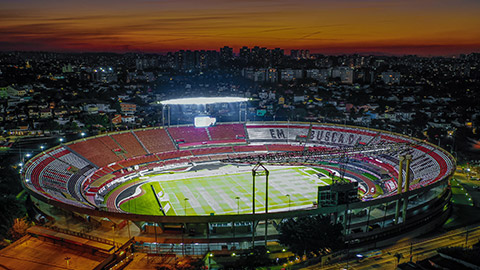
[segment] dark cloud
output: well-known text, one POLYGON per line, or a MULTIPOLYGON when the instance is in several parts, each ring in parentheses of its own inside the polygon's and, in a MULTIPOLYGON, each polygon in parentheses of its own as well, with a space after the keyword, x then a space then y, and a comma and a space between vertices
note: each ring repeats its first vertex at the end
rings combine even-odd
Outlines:
POLYGON ((87 15, 83 16, 79 16, 65 17, 43 18, 42 19, 43 21, 62 22, 80 21, 97 20, 103 20, 117 18, 122 18, 122 16, 118 15, 119 16, 107 15, 87 15))
POLYGON ((296 30, 296 28, 292 27, 286 27, 284 28, 277 28, 269 29, 258 31, 258 33, 265 33, 272 32, 287 31, 296 30))

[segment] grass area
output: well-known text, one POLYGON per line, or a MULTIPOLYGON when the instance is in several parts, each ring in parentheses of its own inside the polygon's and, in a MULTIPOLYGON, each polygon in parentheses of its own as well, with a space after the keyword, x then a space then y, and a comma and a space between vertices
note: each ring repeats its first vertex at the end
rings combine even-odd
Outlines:
MULTIPOLYGON (((231 168, 222 167, 222 170, 190 172, 183 172, 151 176, 140 188, 146 193, 141 196, 124 203, 120 206, 124 211, 141 214, 161 215, 160 209, 150 186, 153 185, 164 208, 170 208, 166 215, 194 215, 228 214, 245 213, 252 213, 252 176, 250 168, 238 173, 238 168, 231 166, 231 168)), ((282 209, 310 206, 317 200, 317 186, 329 184, 323 177, 319 178, 316 171, 307 167, 300 166, 296 167, 274 167, 270 169, 268 196, 269 197, 268 206, 269 210, 282 209)), ((264 212, 266 192, 265 187, 265 176, 256 176, 255 212, 264 212)))
POLYGON ((384 194, 383 190, 379 184, 375 184, 376 193, 373 196, 373 198, 375 198, 379 196, 379 195, 383 195, 384 194))
MULTIPOLYGON (((321 177, 322 180, 328 184, 332 184, 332 180, 331 176, 327 176, 329 175, 329 171, 321 168, 311 168, 321 173, 327 177, 321 177)), ((345 179, 338 176, 334 176, 333 179, 334 179, 338 182, 348 182, 348 180, 345 180, 345 179)))
POLYGON ((379 180, 378 177, 376 177, 369 173, 364 172, 363 174, 362 172, 362 175, 373 181, 375 181, 379 180))
MULTIPOLYGON (((152 189, 151 186, 153 186, 157 194, 163 192, 158 182, 153 182, 144 184, 139 187, 143 190, 144 194, 139 198, 143 199, 138 199, 130 200, 122 204, 122 209, 131 212, 139 214, 154 215, 164 215, 161 211, 152 189)), ((173 214, 173 210, 171 208, 166 215, 173 214)), ((162 203, 162 207, 164 207, 168 204, 166 202, 162 203)))
POLYGON ((452 203, 457 204, 473 206, 473 202, 472 198, 465 188, 455 179, 453 177, 450 181, 451 188, 452 192, 452 203))
MULTIPOLYGON (((135 179, 131 179, 127 181, 126 181, 118 186, 117 188, 119 188, 134 182, 142 181, 142 179, 138 178, 133 178, 135 179)), ((109 196, 113 193, 113 190, 111 191, 104 197, 105 201, 107 200, 109 196)))
POLYGON ((21 189, 23 190, 17 194, 16 197, 17 200, 25 200, 25 198, 28 194, 25 189, 21 189))

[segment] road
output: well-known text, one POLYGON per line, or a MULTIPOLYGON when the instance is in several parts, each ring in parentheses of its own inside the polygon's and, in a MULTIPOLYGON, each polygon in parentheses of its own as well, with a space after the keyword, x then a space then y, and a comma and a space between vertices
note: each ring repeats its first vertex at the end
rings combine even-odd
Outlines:
POLYGON ((437 254, 436 250, 442 247, 465 246, 465 244, 470 247, 478 242, 480 238, 480 224, 469 226, 468 229, 464 228, 453 230, 441 235, 426 239, 411 241, 407 239, 392 246, 382 250, 382 256, 377 258, 367 258, 360 262, 359 262, 354 259, 349 261, 321 267, 320 264, 304 268, 305 269, 327 269, 331 270, 346 269, 395 269, 397 264, 397 259, 394 254, 400 254, 402 257, 400 263, 408 262, 410 259, 410 252, 412 252, 412 261, 416 262, 437 254))

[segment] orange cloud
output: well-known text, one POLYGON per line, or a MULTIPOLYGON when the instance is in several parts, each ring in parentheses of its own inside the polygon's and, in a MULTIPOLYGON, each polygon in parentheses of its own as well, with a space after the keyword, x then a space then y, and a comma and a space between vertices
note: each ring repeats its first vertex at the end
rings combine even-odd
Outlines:
POLYGON ((344 0, 333 1, 291 0, 236 1, 232 0, 180 1, 145 0, 141 1, 91 1, 42 1, 26 0, 22 1, 4 0, 0 5, 0 50, 50 50, 73 51, 136 51, 161 52, 182 49, 217 49, 225 45, 239 47, 244 45, 251 46, 281 47, 286 49, 303 48, 322 53, 377 52, 400 54, 456 54, 480 50, 480 15, 480 3, 472 0, 449 1, 445 0, 405 0, 401 1, 377 0, 362 1, 344 0))

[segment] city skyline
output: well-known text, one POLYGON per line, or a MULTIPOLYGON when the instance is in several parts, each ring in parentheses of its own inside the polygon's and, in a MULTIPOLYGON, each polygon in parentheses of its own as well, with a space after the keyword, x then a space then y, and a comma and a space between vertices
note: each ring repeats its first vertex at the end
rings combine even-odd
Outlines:
POLYGON ((271 48, 279 47, 288 52, 293 49, 308 49, 312 53, 334 54, 351 53, 398 55, 411 54, 426 56, 443 55, 447 56, 480 51, 480 19, 477 15, 480 7, 479 2, 469 0, 453 1, 353 1, 349 0, 339 1, 275 1, 271 0, 255 1, 212 0, 200 2, 194 1, 110 1, 95 2, 88 0, 80 3, 73 1, 8 1, 1 2, 0 51, 31 51, 35 50, 69 52, 135 52, 158 53, 180 50, 217 50, 224 46, 233 47, 237 53, 242 46, 257 46, 271 48))

